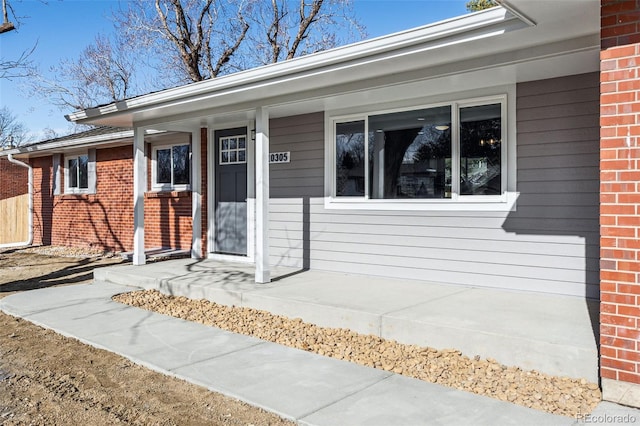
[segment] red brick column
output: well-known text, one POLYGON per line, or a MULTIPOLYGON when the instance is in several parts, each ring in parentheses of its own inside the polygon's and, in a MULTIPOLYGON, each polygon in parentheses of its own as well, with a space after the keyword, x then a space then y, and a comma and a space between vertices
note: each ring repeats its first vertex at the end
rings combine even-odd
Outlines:
POLYGON ((601 138, 600 161, 601 198, 600 206, 601 262, 601 311, 600 316, 601 370, 603 399, 640 407, 640 168, 640 1, 601 0, 601 138))

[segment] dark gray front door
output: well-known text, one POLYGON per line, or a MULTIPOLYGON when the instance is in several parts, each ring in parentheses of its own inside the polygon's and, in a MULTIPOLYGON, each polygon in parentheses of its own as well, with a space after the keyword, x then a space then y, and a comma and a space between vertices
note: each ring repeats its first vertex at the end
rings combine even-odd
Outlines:
POLYGON ((215 131, 215 138, 215 251, 219 253, 242 255, 247 254, 247 138, 246 127, 215 131))

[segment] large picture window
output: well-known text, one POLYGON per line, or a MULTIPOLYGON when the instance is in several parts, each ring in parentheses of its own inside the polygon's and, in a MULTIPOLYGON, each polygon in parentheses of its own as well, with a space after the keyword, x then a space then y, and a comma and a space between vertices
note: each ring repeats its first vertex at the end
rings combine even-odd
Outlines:
POLYGON ((443 106, 432 108, 369 116, 369 198, 374 199, 451 198, 451 106, 443 106))
POLYGON ((153 153, 153 187, 157 190, 183 190, 188 189, 190 182, 190 148, 189 144, 176 144, 178 145, 159 146, 154 148, 153 153))
POLYGON ((449 202, 463 201, 496 200, 506 192, 505 124, 506 95, 474 101, 454 102, 428 107, 367 114, 333 119, 334 168, 332 196, 336 201, 381 200, 413 200, 449 202))

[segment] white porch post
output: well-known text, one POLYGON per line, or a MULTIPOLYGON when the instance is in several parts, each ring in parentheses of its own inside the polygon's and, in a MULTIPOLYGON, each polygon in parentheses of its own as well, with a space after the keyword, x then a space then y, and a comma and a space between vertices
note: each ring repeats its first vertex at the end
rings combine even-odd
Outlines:
POLYGON ((134 149, 133 191, 134 201, 134 242, 133 265, 142 265, 146 263, 144 239, 144 196, 147 186, 147 170, 144 139, 144 129, 134 127, 133 149, 134 149))
POLYGON ((201 129, 197 128, 191 132, 191 180, 192 202, 192 235, 191 258, 198 259, 202 258, 202 224, 201 217, 202 213, 201 168, 201 129))
POLYGON ((255 263, 255 283, 267 283, 271 281, 270 277, 269 258, 269 241, 268 237, 269 227, 269 114, 267 109, 259 106, 256 110, 256 127, 255 131, 256 137, 255 143, 256 187, 256 240, 255 263))

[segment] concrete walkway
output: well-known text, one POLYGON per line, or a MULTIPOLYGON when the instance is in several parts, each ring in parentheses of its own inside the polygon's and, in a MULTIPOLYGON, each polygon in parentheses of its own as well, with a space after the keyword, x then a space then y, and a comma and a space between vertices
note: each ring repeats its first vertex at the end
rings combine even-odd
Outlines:
MULTIPOLYGON (((305 425, 566 425, 579 424, 575 419, 554 415, 485 397, 286 347, 280 345, 120 304, 111 300, 112 295, 137 288, 97 282, 93 284, 41 289, 12 295, 0 300, 1 310, 96 347, 117 353, 137 363, 165 374, 171 375, 239 399, 305 425)), ((619 418, 613 416, 632 416, 632 422, 640 422, 640 411, 603 402, 592 415, 600 425, 619 418)))
POLYGON ((526 370, 534 369, 548 374, 586 379, 598 383, 597 321, 598 302, 586 302, 585 298, 446 285, 423 281, 399 280, 358 275, 276 268, 272 269, 273 283, 255 285, 253 264, 225 263, 208 260, 181 259, 138 266, 124 265, 95 269, 95 280, 159 290, 164 293, 198 299, 207 299, 221 304, 251 307, 328 327, 347 328, 365 334, 371 334, 405 343, 444 349, 454 348, 471 357, 493 358, 506 365, 518 366, 526 370))

